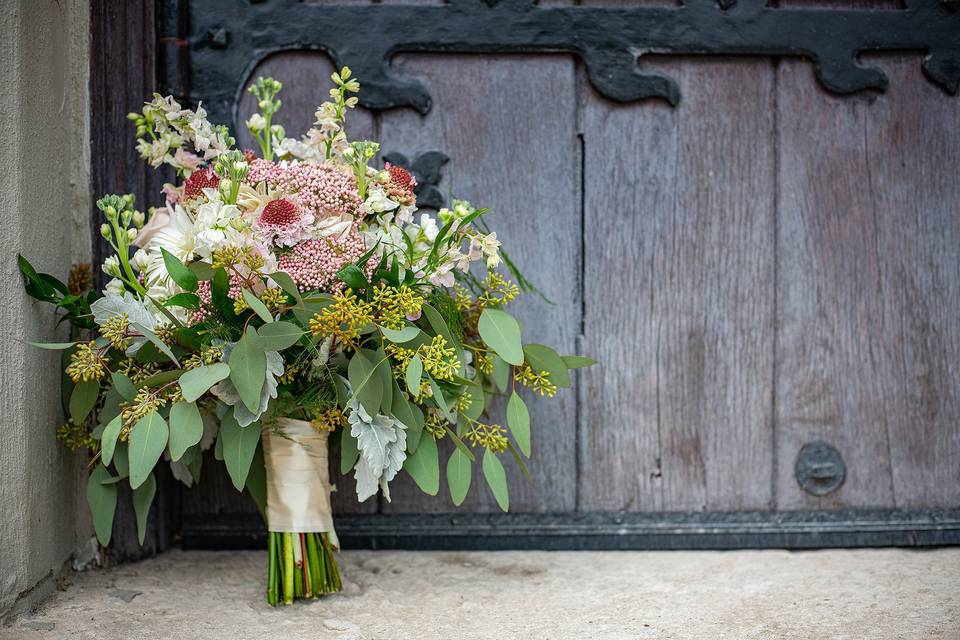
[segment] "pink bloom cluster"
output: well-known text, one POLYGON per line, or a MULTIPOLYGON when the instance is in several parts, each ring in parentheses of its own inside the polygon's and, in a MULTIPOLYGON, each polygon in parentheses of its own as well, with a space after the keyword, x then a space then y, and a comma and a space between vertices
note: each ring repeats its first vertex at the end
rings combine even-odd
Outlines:
MULTIPOLYGON (((208 279, 199 283, 195 294, 201 299, 201 307, 192 314, 189 321, 189 325, 194 325, 204 321, 210 317, 210 312, 212 305, 212 298, 211 283, 208 279)), ((233 272, 229 272, 229 284, 228 297, 233 300, 238 299, 242 297, 242 289, 245 283, 241 277, 233 272)))
MULTIPOLYGON (((289 274, 301 291, 319 290, 331 292, 340 291, 344 285, 336 276, 336 272, 345 265, 358 259, 365 253, 366 249, 361 236, 354 227, 346 236, 339 240, 332 237, 310 240, 297 244, 289 254, 282 256, 279 260, 279 270, 289 274)), ((369 278, 374 265, 371 258, 366 270, 369 278)))
POLYGON ((251 162, 246 181, 254 185, 264 181, 272 188, 297 193, 301 204, 312 212, 318 220, 332 216, 339 216, 345 213, 357 217, 362 202, 359 196, 355 177, 337 168, 326 164, 306 163, 275 163, 261 159, 256 159, 251 162))
POLYGON ((267 203, 257 219, 256 227, 261 233, 281 246, 291 246, 302 240, 310 238, 310 227, 314 221, 314 215, 308 210, 302 209, 296 196, 274 199, 267 203))

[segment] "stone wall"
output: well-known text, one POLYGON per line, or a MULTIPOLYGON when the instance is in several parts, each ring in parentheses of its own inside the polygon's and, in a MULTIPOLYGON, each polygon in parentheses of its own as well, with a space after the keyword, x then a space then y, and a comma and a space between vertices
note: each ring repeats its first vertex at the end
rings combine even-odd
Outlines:
POLYGON ((55 440, 56 429, 64 421, 60 398, 60 352, 33 349, 26 341, 54 341, 66 339, 66 326, 56 327, 52 307, 35 302, 24 293, 16 262, 17 252, 29 258, 37 269, 65 279, 71 263, 90 260, 89 127, 88 70, 89 48, 88 3, 84 0, 20 0, 0 13, 0 190, 0 369, 0 621, 13 610, 25 608, 54 589, 61 571, 71 558, 94 555, 84 497, 84 455, 71 453, 55 440))

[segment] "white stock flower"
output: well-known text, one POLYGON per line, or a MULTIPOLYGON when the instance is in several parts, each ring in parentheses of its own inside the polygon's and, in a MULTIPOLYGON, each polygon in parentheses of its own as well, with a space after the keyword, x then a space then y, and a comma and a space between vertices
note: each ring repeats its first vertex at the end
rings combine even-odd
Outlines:
POLYGON ((105 274, 115 277, 119 277, 121 274, 119 259, 116 255, 112 255, 105 259, 102 265, 102 269, 105 274))
POLYGON ((244 124, 253 132, 260 132, 266 128, 266 121, 260 113, 253 113, 250 117, 244 124))

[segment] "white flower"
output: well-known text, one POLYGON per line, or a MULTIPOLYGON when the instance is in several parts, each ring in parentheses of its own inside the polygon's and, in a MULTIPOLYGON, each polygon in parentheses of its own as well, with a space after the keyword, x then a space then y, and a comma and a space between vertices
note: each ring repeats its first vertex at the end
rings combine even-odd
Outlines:
POLYGON ((498 250, 502 243, 497 238, 496 232, 492 232, 486 236, 483 236, 480 241, 480 246, 484 254, 489 257, 497 254, 498 250))
POLYGON ((266 128, 266 121, 260 113, 253 113, 250 117, 244 124, 253 132, 259 132, 266 128))
POLYGON ((122 296, 126 290, 122 281, 117 278, 112 278, 106 285, 104 289, 104 295, 113 295, 122 296))
POLYGON ((108 275, 114 277, 119 277, 121 274, 119 259, 116 255, 112 255, 104 260, 102 267, 103 272, 108 275))
POLYGON ((428 279, 431 284, 442 287, 453 287, 455 283, 455 277, 452 271, 454 264, 453 262, 441 264, 428 279))
POLYGON ((501 260, 500 255, 491 255, 486 258, 486 265, 488 269, 494 269, 500 264, 501 260))
POLYGON ((434 242, 439 232, 439 229, 435 220, 428 214, 425 213, 421 215, 420 224, 421 231, 422 231, 429 242, 434 242))
POLYGON ((144 272, 148 267, 150 263, 150 253, 143 249, 139 249, 134 255, 130 265, 139 273, 144 272))

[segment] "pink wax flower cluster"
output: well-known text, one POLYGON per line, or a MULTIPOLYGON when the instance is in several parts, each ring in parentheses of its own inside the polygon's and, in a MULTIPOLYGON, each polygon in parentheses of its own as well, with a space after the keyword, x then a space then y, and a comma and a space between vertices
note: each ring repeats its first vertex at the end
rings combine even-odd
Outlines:
MULTIPOLYGON (((341 291, 345 285, 337 278, 336 273, 344 266, 359 259, 366 251, 363 239, 356 229, 352 228, 341 240, 332 237, 310 240, 297 244, 292 251, 279 259, 279 269, 288 274, 302 291, 319 290, 334 292, 341 291)), ((375 264, 372 258, 366 265, 366 274, 369 278, 375 264)))
POLYGON ((302 162, 285 162, 275 163, 257 158, 250 163, 250 169, 246 179, 249 184, 266 183, 269 187, 289 193, 296 193, 302 206, 309 210, 318 219, 340 216, 345 214, 359 218, 362 201, 358 194, 356 177, 333 165, 302 162))

